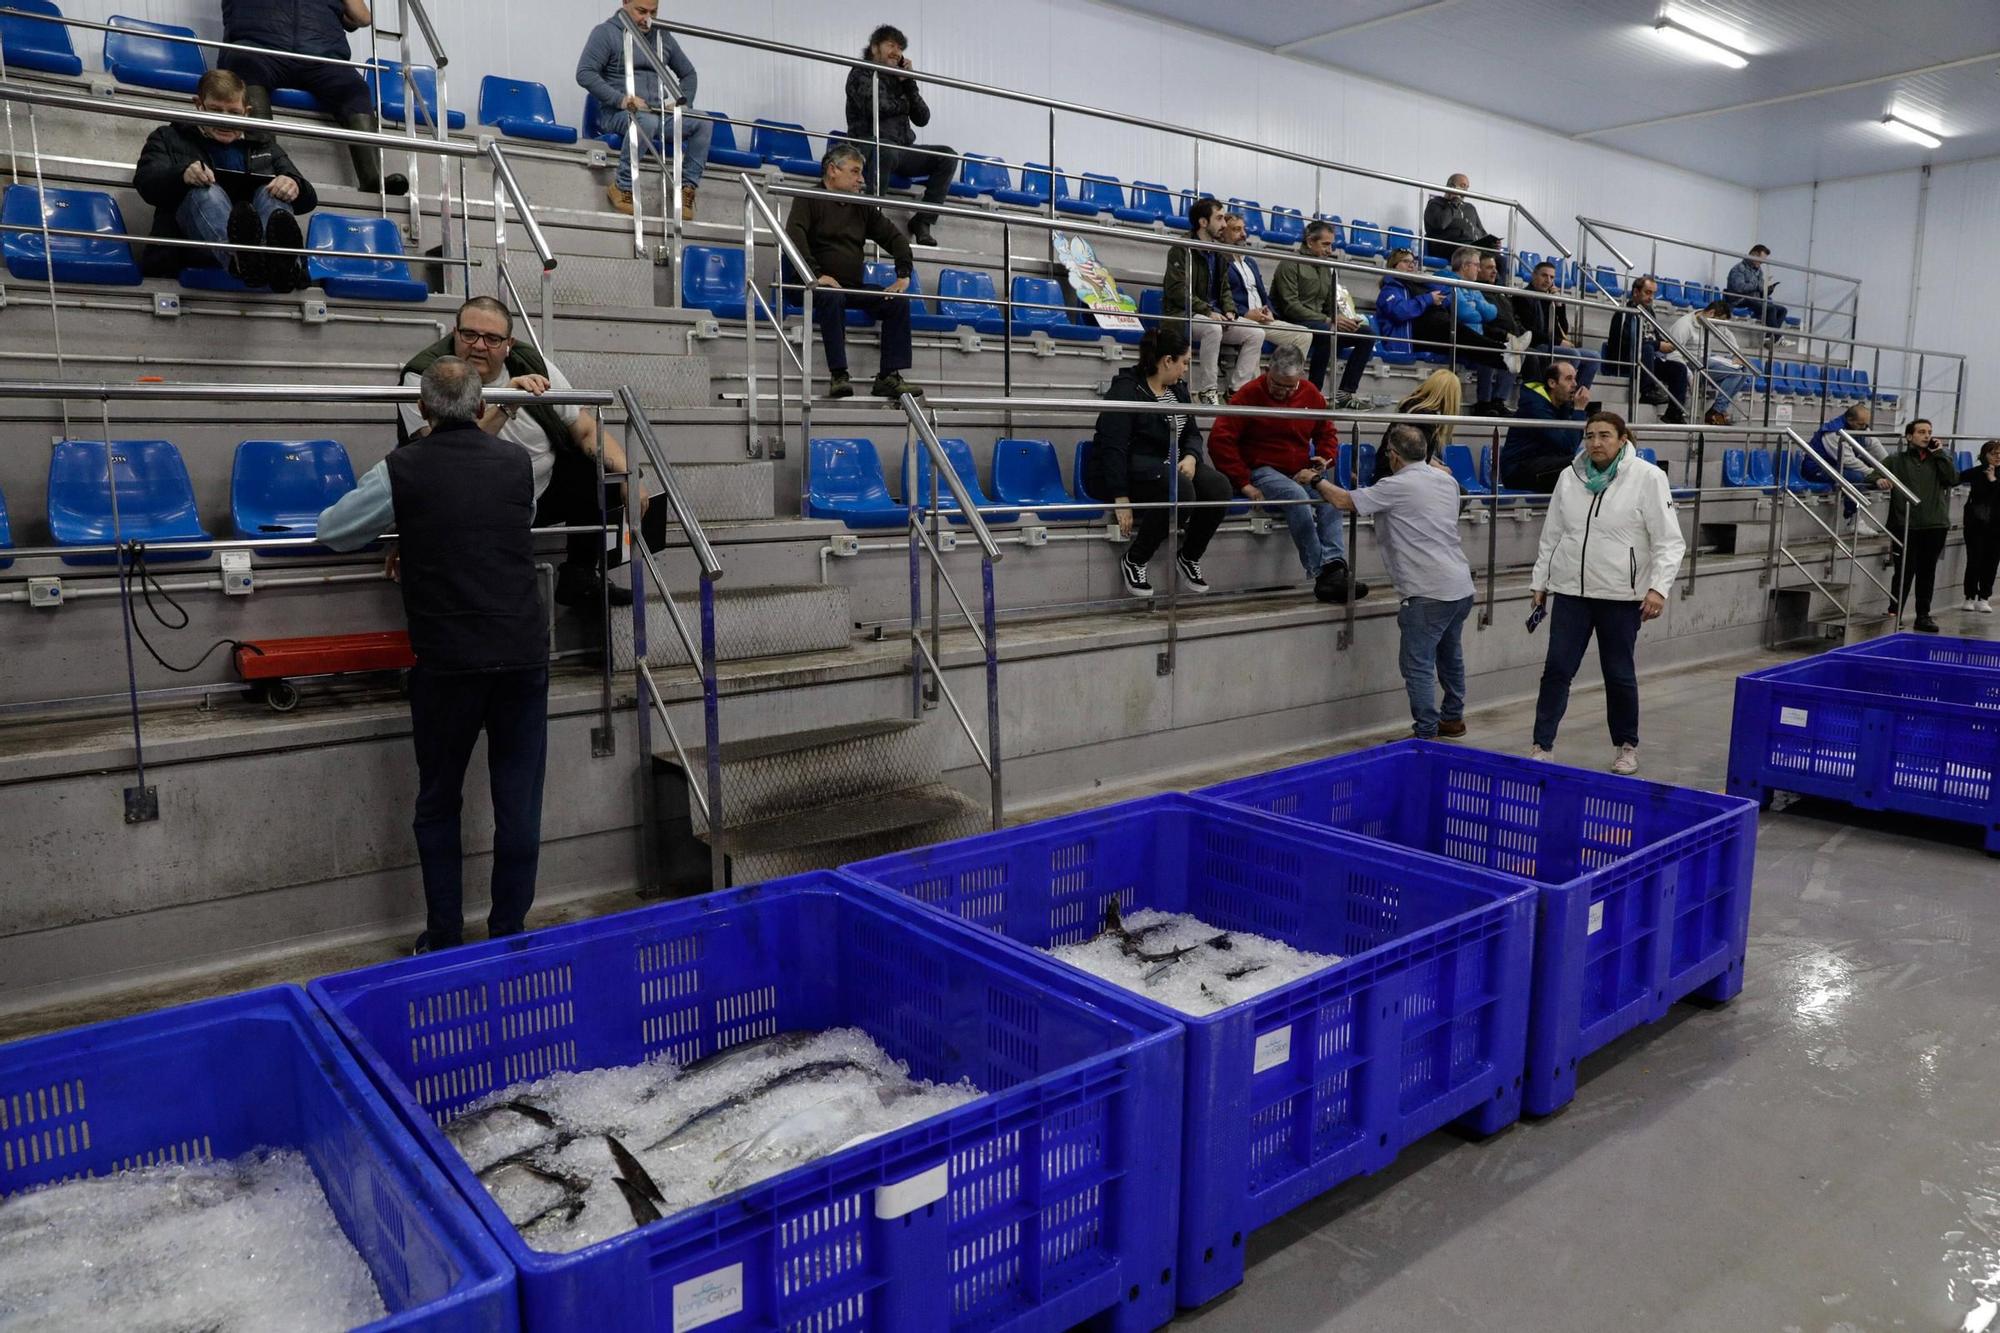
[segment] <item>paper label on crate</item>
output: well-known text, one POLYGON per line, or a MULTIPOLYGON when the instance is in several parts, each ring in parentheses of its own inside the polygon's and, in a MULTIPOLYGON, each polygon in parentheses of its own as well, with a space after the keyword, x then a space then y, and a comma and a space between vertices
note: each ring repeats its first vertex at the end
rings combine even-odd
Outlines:
POLYGON ((1288 1026, 1260 1035, 1254 1045, 1253 1074, 1261 1073, 1267 1070, 1284 1064, 1289 1061, 1291 1052, 1292 1027, 1288 1026))
POLYGON ((674 1285, 672 1292, 674 1333, 682 1333, 742 1312, 744 1305, 743 1264, 736 1263, 674 1285))
POLYGON ((1604 903, 1600 901, 1591 904, 1588 910, 1587 929, 1587 935, 1594 935, 1602 931, 1604 920, 1604 903))
POLYGON ((941 1163, 936 1167, 898 1182, 878 1187, 875 1192, 875 1217, 885 1220, 899 1218, 945 1197, 949 1190, 949 1163, 941 1163))
POLYGON ((1790 707, 1781 707, 1779 720, 1781 725, 1801 727, 1808 725, 1809 715, 1807 710, 1790 707))

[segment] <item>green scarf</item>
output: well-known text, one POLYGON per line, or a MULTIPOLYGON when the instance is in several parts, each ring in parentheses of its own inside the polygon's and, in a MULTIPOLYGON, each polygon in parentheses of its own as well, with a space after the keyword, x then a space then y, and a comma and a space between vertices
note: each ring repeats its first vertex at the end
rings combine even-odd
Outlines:
POLYGON ((1602 470, 1585 454, 1582 459, 1582 478, 1588 492, 1595 494, 1603 492, 1615 477, 1625 452, 1623 447, 1602 470))
MULTIPOLYGON (((526 405, 525 411, 543 430, 554 450, 562 450, 574 446, 568 427, 552 406, 539 402, 526 405)), ((517 344, 507 357, 505 365, 506 373, 510 378, 531 374, 548 377, 548 368, 542 357, 530 346, 517 344)), ((440 357, 454 353, 454 337, 448 333, 444 338, 420 351, 405 364, 401 373, 420 376, 440 357)), ((397 416, 398 446, 409 443, 409 433, 399 412, 397 416)))

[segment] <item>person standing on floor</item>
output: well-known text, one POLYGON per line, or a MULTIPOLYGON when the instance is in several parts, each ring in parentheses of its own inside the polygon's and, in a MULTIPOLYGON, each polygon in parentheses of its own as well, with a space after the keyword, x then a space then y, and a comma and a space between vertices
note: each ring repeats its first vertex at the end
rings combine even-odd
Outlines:
POLYGON ((1904 427, 1904 449, 1884 460, 1884 467, 1916 497, 1912 506, 1887 478, 1877 478, 1876 488, 1891 492, 1888 527, 1896 541, 1903 542, 1907 520, 1907 544, 1897 547, 1892 578, 1891 614, 1895 614, 1916 586, 1916 631, 1936 634, 1940 628, 1931 615, 1937 562, 1943 553, 1950 526, 1950 492, 1959 482, 1959 472, 1932 433, 1932 422, 1918 417, 1904 427))
POLYGON ((1426 463, 1430 445, 1422 431, 1407 423, 1388 428, 1380 452, 1389 456, 1389 476, 1373 485, 1350 492, 1321 477, 1315 489, 1335 509, 1374 517, 1374 534, 1401 599, 1398 615, 1400 638, 1399 663, 1410 703, 1413 736, 1423 739, 1463 737, 1466 679, 1460 632, 1474 601, 1475 588, 1459 535, 1460 490, 1448 471, 1426 463), (1443 686, 1442 708, 1438 708, 1432 682, 1443 686))
POLYGON ((1608 726, 1616 751, 1611 771, 1630 775, 1638 770, 1639 702, 1634 653, 1640 625, 1661 615, 1685 550, 1666 472, 1639 457, 1624 418, 1602 411, 1586 419, 1582 450, 1557 483, 1544 524, 1531 582, 1535 607, 1554 602, 1549 614, 1549 641, 1535 714, 1532 759, 1551 760, 1573 678, 1594 634, 1607 693, 1608 726))
POLYGON ((538 589, 532 528, 536 502, 534 469, 529 451, 480 427, 485 408, 480 371, 456 356, 440 356, 421 374, 419 406, 430 433, 396 449, 364 475, 358 486, 318 516, 318 540, 337 551, 355 551, 393 530, 399 538, 401 591, 415 657, 408 688, 419 788, 413 825, 423 876, 428 921, 412 952, 421 953, 458 945, 463 938, 461 813, 463 781, 473 748, 484 733, 495 824, 488 933, 493 938, 522 932, 535 893, 547 748, 548 628, 538 589))
MULTIPOLYGON (((1153 596, 1147 565, 1168 534, 1170 512, 1162 507, 1133 511, 1130 504, 1168 502, 1172 473, 1178 468, 1177 498, 1181 501, 1227 502, 1231 494, 1230 481, 1201 457, 1201 436, 1192 414, 1117 411, 1118 401, 1192 406, 1185 382, 1193 357, 1180 325, 1164 323, 1143 335, 1136 365, 1120 368, 1106 395, 1108 406, 1097 419, 1084 488, 1092 497, 1115 506, 1118 529, 1131 542, 1120 564, 1125 593, 1142 599, 1153 596)), ((1212 503, 1180 510, 1182 537, 1177 555, 1181 585, 1198 594, 1210 591, 1199 562, 1226 512, 1226 503, 1212 503)))
POLYGON ((2000 569, 2000 440, 1988 440, 1981 447, 1974 465, 1961 473, 1960 482, 1970 488, 1964 514, 1965 544, 1964 610, 1991 614, 1996 571, 2000 569))
MULTIPOLYGON (((901 30, 885 23, 872 32, 862 58, 877 68, 852 67, 845 86, 845 113, 848 137, 864 147, 866 189, 874 193, 878 169, 875 141, 879 124, 881 160, 891 174, 924 180, 924 203, 934 206, 944 202, 959 165, 953 147, 916 143, 914 128, 929 126, 931 116, 907 57, 908 40, 901 30)), ((926 211, 913 214, 907 226, 911 244, 935 248, 934 226, 939 214, 926 211)))

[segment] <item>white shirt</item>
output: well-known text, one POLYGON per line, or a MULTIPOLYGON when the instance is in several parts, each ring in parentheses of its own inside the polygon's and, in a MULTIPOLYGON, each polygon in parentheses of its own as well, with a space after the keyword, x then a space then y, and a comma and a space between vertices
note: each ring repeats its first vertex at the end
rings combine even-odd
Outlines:
MULTIPOLYGON (((1685 311, 1666 330, 1672 342, 1688 351, 1691 357, 1700 357, 1706 336, 1708 363, 1724 363, 1730 370, 1740 370, 1742 365, 1740 348, 1725 330, 1712 324, 1704 328, 1699 311, 1685 311)), ((1668 359, 1684 364, 1690 364, 1690 360, 1677 352, 1669 352, 1668 359)))
MULTIPOLYGON (((505 422, 497 435, 522 446, 529 453, 533 472, 535 498, 539 501, 549 481, 553 468, 553 451, 546 432, 524 409, 505 422)), ((415 403, 399 404, 399 411, 406 430, 412 435, 425 428, 425 423, 415 403)), ((565 425, 574 425, 581 409, 573 404, 549 404, 565 425)), ((557 367, 550 365, 548 376, 552 390, 568 390, 571 385, 557 367)), ((486 387, 504 387, 510 378, 503 366, 494 378, 484 381, 486 387)), ((402 383, 415 386, 419 377, 405 373, 402 383)))
POLYGON ((1369 487, 1349 492, 1357 513, 1374 518, 1374 533, 1397 591, 1404 597, 1454 601, 1474 595, 1474 584, 1459 536, 1460 487, 1451 474, 1423 463, 1405 462, 1395 473, 1369 487))

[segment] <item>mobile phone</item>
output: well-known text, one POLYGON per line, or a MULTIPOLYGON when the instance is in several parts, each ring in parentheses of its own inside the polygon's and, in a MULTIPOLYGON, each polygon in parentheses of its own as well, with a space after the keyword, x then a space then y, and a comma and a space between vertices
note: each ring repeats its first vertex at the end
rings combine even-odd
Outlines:
POLYGON ((1534 607, 1526 621, 1526 631, 1532 634, 1539 628, 1547 614, 1547 604, 1545 602, 1534 607))

